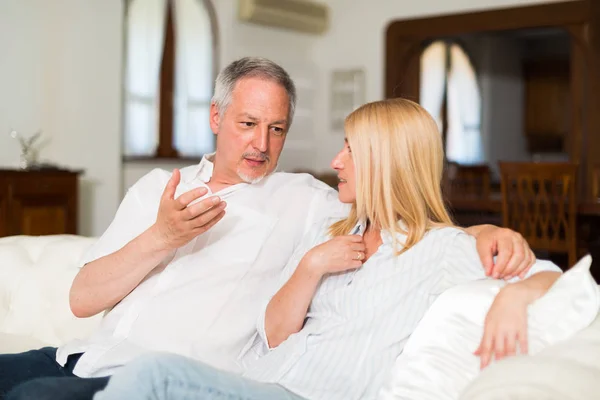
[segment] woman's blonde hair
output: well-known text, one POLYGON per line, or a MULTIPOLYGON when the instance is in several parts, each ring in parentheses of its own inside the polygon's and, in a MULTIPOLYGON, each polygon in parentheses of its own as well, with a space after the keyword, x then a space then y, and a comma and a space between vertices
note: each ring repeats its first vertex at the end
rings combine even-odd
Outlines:
POLYGON ((346 137, 351 150, 356 172, 356 201, 348 217, 330 226, 330 234, 336 236, 348 234, 359 220, 367 220, 372 225, 390 232, 394 240, 394 246, 397 250, 397 234, 408 235, 399 254, 410 248, 422 239, 427 230, 439 226, 453 226, 452 221, 444 205, 441 190, 441 183, 444 161, 444 155, 441 135, 433 118, 417 103, 404 99, 391 99, 365 104, 346 117, 345 126, 346 137), (405 223, 406 231, 398 224, 399 219, 405 223))

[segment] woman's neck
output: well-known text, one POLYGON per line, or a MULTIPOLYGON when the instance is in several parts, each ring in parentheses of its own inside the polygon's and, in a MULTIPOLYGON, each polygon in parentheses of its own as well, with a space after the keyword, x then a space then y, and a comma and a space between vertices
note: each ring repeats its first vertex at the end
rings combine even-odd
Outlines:
POLYGON ((381 233, 381 229, 374 226, 368 221, 367 226, 363 238, 366 248, 365 257, 366 255, 365 261, 369 259, 372 254, 376 253, 382 243, 381 233))

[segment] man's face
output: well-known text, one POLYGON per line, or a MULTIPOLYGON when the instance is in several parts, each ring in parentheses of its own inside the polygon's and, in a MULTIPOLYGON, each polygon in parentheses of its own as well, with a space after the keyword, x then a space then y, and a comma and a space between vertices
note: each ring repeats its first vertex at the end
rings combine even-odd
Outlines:
POLYGON ((217 136, 216 166, 232 184, 244 182, 251 183, 256 183, 276 168, 289 126, 288 119, 289 99, 284 87, 272 81, 253 77, 239 80, 233 90, 231 101, 223 115, 219 115, 217 108, 212 104, 210 119, 211 128, 217 136))

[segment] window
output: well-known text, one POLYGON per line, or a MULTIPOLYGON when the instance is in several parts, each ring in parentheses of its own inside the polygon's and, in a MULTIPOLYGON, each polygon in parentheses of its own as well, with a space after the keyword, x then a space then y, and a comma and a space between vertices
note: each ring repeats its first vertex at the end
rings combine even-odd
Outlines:
POLYGON ((483 152, 481 134, 481 95, 475 70, 468 56, 460 45, 451 42, 437 41, 429 45, 424 51, 421 57, 420 82, 420 94, 421 104, 435 119, 444 137, 446 156, 447 160, 463 164, 475 164, 483 162, 483 152))
POLYGON ((166 158, 187 157, 197 158, 215 149, 214 138, 209 126, 209 113, 215 70, 215 29, 214 14, 208 0, 129 0, 126 9, 126 56, 124 102, 124 156, 129 157, 155 157, 166 158))

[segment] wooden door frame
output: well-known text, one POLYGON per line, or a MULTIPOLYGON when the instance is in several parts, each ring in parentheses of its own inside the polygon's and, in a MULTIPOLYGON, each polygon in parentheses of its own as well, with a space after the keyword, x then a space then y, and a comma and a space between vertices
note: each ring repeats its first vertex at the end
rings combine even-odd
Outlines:
MULTIPOLYGON (((573 43, 582 47, 585 59, 586 81, 585 88, 573 88, 573 96, 579 93, 580 97, 577 105, 581 107, 581 118, 574 118, 573 123, 575 131, 572 153, 573 161, 580 163, 580 176, 583 184, 581 195, 591 199, 592 163, 600 163, 600 0, 576 0, 554 3, 439 16, 392 21, 388 26, 386 33, 385 56, 385 98, 401 96, 418 99, 418 79, 410 81, 404 77, 415 75, 415 70, 418 66, 413 58, 415 54, 420 54, 424 44, 438 37, 521 29, 558 27, 565 29, 569 34, 573 43)), ((579 67, 584 60, 578 59, 579 67)), ((581 84, 583 79, 579 79, 576 83, 581 84)))
POLYGON ((520 29, 551 27, 564 27, 589 23, 590 5, 591 0, 579 0, 539 5, 457 14, 394 21, 389 24, 386 33, 385 88, 386 98, 394 97, 396 88, 402 77, 398 70, 398 64, 395 57, 397 44, 409 40, 431 40, 437 37, 520 29))

